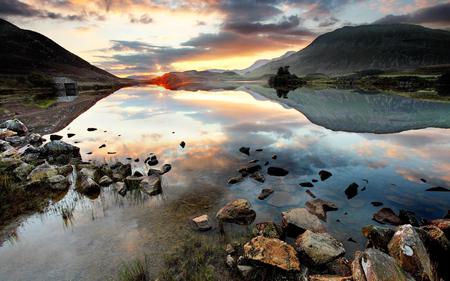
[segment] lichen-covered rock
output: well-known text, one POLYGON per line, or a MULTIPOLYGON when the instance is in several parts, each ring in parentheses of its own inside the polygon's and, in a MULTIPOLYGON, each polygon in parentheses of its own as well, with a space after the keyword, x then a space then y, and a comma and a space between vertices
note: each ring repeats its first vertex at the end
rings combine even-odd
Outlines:
POLYGON ((0 124, 0 128, 5 128, 15 132, 19 134, 24 134, 28 133, 28 129, 20 120, 16 119, 11 119, 13 120, 8 120, 0 124))
POLYGON ((13 172, 16 177, 17 178, 22 181, 26 181, 26 180, 28 176, 34 168, 34 166, 30 164, 23 162, 25 163, 21 163, 17 168, 15 168, 13 172))
POLYGON ((139 185, 142 190, 146 193, 151 196, 156 195, 162 193, 161 176, 154 174, 153 175, 142 177, 142 180, 141 180, 139 185))
POLYGON ((269 238, 273 238, 282 239, 284 236, 283 230, 282 230, 281 226, 280 226, 273 222, 260 222, 262 223, 257 223, 253 228, 253 236, 263 236, 269 238))
POLYGON ((428 280, 432 281, 436 279, 434 275, 434 270, 428 253, 418 233, 410 224, 406 225, 403 225, 398 228, 388 245, 389 253, 404 270, 408 272, 418 280, 428 280))
POLYGON ((326 221, 326 212, 330 211, 334 211, 338 209, 337 205, 335 203, 328 201, 320 199, 315 199, 313 200, 307 201, 305 205, 308 211, 319 218, 325 221, 326 221))
POLYGON ((297 238, 295 243, 298 251, 303 255, 307 257, 316 265, 321 265, 329 262, 345 254, 345 250, 342 243, 337 240, 327 233, 315 233, 309 230, 307 230, 297 238))
POLYGON ((27 179, 28 181, 37 182, 44 182, 49 178, 55 176, 59 174, 58 168, 56 166, 48 164, 49 163, 45 163, 40 165, 33 169, 29 175, 28 174, 27 179))
POLYGON ((274 238, 268 238, 261 236, 257 236, 249 242, 244 245, 244 257, 249 260, 259 263, 276 267, 288 271, 300 271, 300 263, 298 259, 297 254, 294 248, 288 244, 278 239, 274 238))
POLYGON ((388 253, 388 244, 393 236, 395 232, 394 230, 388 228, 371 225, 369 225, 362 228, 362 233, 368 240, 367 248, 368 246, 368 248, 372 247, 380 250, 386 253, 388 253))
POLYGON ((318 217, 310 213, 304 208, 296 208, 282 213, 282 226, 286 231, 288 235, 292 237, 296 237, 300 234, 307 230, 310 230, 314 232, 325 232, 325 228, 318 218, 318 217))
POLYGON ((49 178, 48 177, 48 181, 50 189, 55 190, 66 190, 69 186, 69 182, 68 180, 65 176, 61 175, 57 175, 49 178))
POLYGON ((223 222, 232 223, 243 225, 247 225, 252 223, 256 216, 255 210, 251 209, 251 203, 245 199, 237 199, 227 204, 223 207, 217 212, 216 217, 221 225, 223 222))
POLYGON ((19 159, 15 157, 6 157, 4 158, 0 158, 0 165, 3 170, 8 171, 12 171, 24 163, 19 159))

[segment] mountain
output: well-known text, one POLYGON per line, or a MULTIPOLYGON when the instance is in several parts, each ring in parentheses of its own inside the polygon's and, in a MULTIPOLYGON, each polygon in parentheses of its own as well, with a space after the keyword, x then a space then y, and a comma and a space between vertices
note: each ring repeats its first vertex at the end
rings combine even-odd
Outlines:
POLYGON ((200 89, 223 88, 229 88, 228 82, 237 81, 243 77, 232 71, 219 72, 209 71, 202 71, 190 70, 192 71, 177 72, 173 72, 167 73, 161 76, 150 80, 151 84, 162 86, 168 89, 200 89))
POLYGON ((119 78, 101 69, 96 67, 79 57, 68 51, 50 39, 39 33, 22 29, 0 18, 0 59, 1 63, 0 74, 1 76, 40 74, 47 77, 62 76, 69 77, 79 82, 89 82, 115 84, 124 82, 125 80, 119 78))
POLYGON ((289 65, 292 73, 299 75, 304 75, 312 73, 322 73, 330 75, 340 75, 368 69, 393 70, 404 70, 433 65, 450 64, 450 31, 431 29, 416 25, 402 24, 375 24, 350 27, 344 27, 320 36, 305 48, 282 59, 268 63, 246 74, 247 77, 258 77, 263 75, 276 73, 277 69, 281 66, 289 65))

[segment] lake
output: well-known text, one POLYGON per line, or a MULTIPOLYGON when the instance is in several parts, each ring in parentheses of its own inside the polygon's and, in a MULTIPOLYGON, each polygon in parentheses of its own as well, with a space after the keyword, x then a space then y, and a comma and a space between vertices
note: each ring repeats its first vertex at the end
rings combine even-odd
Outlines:
MULTIPOLYGON (((270 220, 281 222, 280 211, 302 206, 312 198, 305 192, 308 188, 316 197, 336 203, 339 209, 329 213, 325 224, 328 232, 345 244, 348 257, 352 257, 355 249, 364 249, 365 241, 360 228, 373 223, 372 215, 381 208, 372 206, 371 201, 378 201, 397 212, 401 209, 409 210, 424 218, 441 218, 450 208, 450 193, 425 191, 434 186, 450 187, 450 103, 416 100, 405 97, 349 90, 317 90, 302 88, 281 96, 271 89, 256 85, 245 85, 233 90, 195 91, 172 91, 153 86, 122 89, 101 100, 59 132, 66 142, 80 146, 84 161, 132 163, 134 170, 145 172, 148 167, 142 162, 151 152, 157 155, 160 167, 166 163, 172 164, 172 170, 163 176, 163 195, 151 197, 139 193, 130 193, 123 197, 107 187, 97 199, 89 199, 71 190, 44 213, 31 216, 0 246, 0 280, 103 280, 116 276, 122 263, 147 256, 156 275, 161 267, 164 254, 189 236, 199 235, 223 241, 216 228, 206 233, 193 231, 189 221, 192 217, 206 213, 214 218, 216 211, 232 199, 247 198, 257 213, 256 222, 270 220), (264 184, 247 177, 242 183, 227 185, 228 178, 238 175, 237 170, 252 160, 259 160, 266 178, 264 184), (275 166, 287 169, 289 174, 283 177, 268 176, 264 165, 266 161, 275 166), (318 172, 324 168, 334 175, 326 181, 319 181, 310 188, 301 187, 299 183, 319 179, 318 172), (359 186, 357 195, 348 200, 344 191, 353 182, 359 186), (256 199, 261 189, 269 187, 276 191, 264 201, 256 199), (63 221, 61 207, 72 209, 74 216, 63 221), (249 157, 238 150, 243 145, 251 148, 249 157), (66 138, 67 133, 74 133, 73 138, 66 138), (186 143, 185 149, 180 147, 181 140, 186 143), (96 127, 97 131, 86 131, 90 127, 96 127)), ((226 231, 235 235, 246 231, 246 226, 227 226, 226 231)))

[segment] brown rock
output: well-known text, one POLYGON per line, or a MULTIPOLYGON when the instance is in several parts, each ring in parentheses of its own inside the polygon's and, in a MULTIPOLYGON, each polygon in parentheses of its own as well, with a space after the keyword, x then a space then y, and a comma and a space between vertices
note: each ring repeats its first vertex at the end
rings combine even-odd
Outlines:
POLYGON ((267 238, 273 238, 282 239, 284 235, 281 226, 280 226, 273 222, 262 222, 256 224, 253 229, 253 236, 263 236, 267 238))
POLYGON ((205 214, 200 216, 199 216, 192 219, 192 221, 195 225, 198 230, 203 231, 210 230, 212 227, 209 220, 209 216, 205 214))
POLYGON ((149 176, 144 176, 140 182, 139 186, 144 192, 151 196, 156 195, 162 193, 161 176, 159 175, 153 174, 149 176))
POLYGON ((361 265, 362 252, 360 251, 356 251, 354 255, 355 255, 355 257, 351 264, 352 274, 353 280, 358 281, 366 281, 365 275, 363 269, 361 265))
POLYGON ((401 219, 396 215, 392 209, 388 208, 383 208, 373 215, 373 219, 378 222, 382 224, 388 224, 397 225, 401 225, 402 223, 401 219))
POLYGON ((342 243, 337 240, 327 233, 315 233, 309 230, 307 230, 297 238, 295 244, 299 253, 306 256, 316 265, 321 265, 329 262, 345 254, 345 250, 342 243))
POLYGON ((245 199, 236 199, 226 205, 217 212, 216 217, 219 221, 220 226, 223 231, 222 224, 223 222, 232 223, 243 225, 247 225, 252 223, 255 219, 256 215, 255 211, 251 209, 251 203, 245 199))
POLYGON ((269 188, 265 189, 262 189, 261 193, 258 195, 258 199, 261 200, 263 200, 270 196, 274 191, 273 189, 269 188))
POLYGON ((308 211, 312 214, 325 221, 326 221, 326 212, 329 211, 334 211, 338 209, 336 204, 333 203, 325 200, 319 199, 315 199, 306 202, 306 207, 308 211))
POLYGON ((320 221, 316 216, 310 213, 304 208, 296 208, 282 213, 282 227, 286 230, 288 235, 292 237, 295 237, 302 233, 306 230, 310 230, 314 232, 324 232, 325 228, 320 221))
POLYGON ((243 181, 245 179, 241 176, 236 176, 238 177, 232 177, 228 179, 228 184, 235 184, 243 181))
POLYGON ((268 238, 261 236, 257 236, 249 242, 244 245, 244 257, 249 260, 268 265, 274 266, 287 271, 300 271, 300 263, 297 257, 297 254, 294 248, 286 243, 278 239, 274 238, 268 238))
POLYGON ((437 220, 433 220, 429 223, 432 225, 434 225, 436 226, 444 232, 448 239, 450 239, 450 219, 435 219, 437 220))
MULTIPOLYGON (((361 255, 361 259, 357 260, 355 258, 355 263, 359 264, 360 268, 353 272, 353 280, 382 281, 413 281, 413 279, 398 266, 393 258, 382 252, 376 249, 370 248, 364 251, 361 255)), ((354 266, 358 268, 358 265, 354 266)))
POLYGON ((311 281, 352 281, 352 277, 350 276, 342 277, 344 276, 326 275, 310 275, 308 280, 311 281))
POLYGON ((375 226, 373 225, 369 225, 362 228, 362 234, 368 239, 368 243, 367 247, 370 248, 372 247, 380 250, 386 253, 388 253, 388 244, 393 236, 395 232, 394 230, 388 228, 375 226))

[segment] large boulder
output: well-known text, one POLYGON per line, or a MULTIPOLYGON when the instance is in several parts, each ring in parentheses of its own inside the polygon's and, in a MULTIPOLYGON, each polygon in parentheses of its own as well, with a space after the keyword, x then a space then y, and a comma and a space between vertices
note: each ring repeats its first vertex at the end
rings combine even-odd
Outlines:
POLYGON ((141 177, 143 178, 142 179, 139 184, 140 188, 146 193, 151 196, 161 194, 162 192, 161 176, 160 175, 152 174, 153 175, 141 177))
POLYGON ((316 199, 308 201, 307 201, 305 205, 308 211, 319 218, 325 221, 326 221, 326 212, 329 211, 334 211, 338 209, 336 204, 332 202, 320 199, 316 199))
POLYGON ((345 254, 345 250, 342 243, 337 240, 327 233, 315 233, 309 230, 307 230, 297 238, 295 243, 298 251, 300 252, 300 254, 306 257, 310 260, 316 265, 321 265, 330 262, 335 259, 345 254))
POLYGON ((314 232, 325 232, 325 228, 318 218, 318 217, 310 213, 304 208, 296 208, 282 213, 282 227, 286 230, 288 235, 292 237, 296 237, 300 234, 307 230, 310 230, 314 232))
POLYGON ((13 120, 8 120, 0 124, 0 128, 5 128, 15 132, 22 135, 28 133, 28 129, 20 120, 16 119, 11 119, 13 120))
POLYGON ((249 201, 245 199, 237 199, 227 204, 223 207, 217 212, 216 217, 218 219, 220 227, 222 228, 224 222, 237 224, 242 225, 247 225, 251 224, 254 220, 256 216, 255 210, 251 209, 251 205, 249 201))
POLYGON ((40 151, 41 157, 45 157, 50 163, 61 164, 67 164, 75 162, 80 162, 81 160, 80 149, 77 147, 60 140, 56 140, 48 142, 44 145, 40 151))
POLYGON ((288 271, 300 271, 300 263, 298 259, 297 254, 294 248, 288 244, 278 239, 274 238, 268 238, 261 236, 257 236, 249 242, 244 245, 244 257, 249 260, 254 262, 272 266, 288 271))
POLYGON ((433 225, 437 227, 443 231, 449 240, 450 238, 450 219, 446 218, 448 219, 436 219, 431 221, 431 225, 433 225))
POLYGON ((429 281, 437 280, 434 271, 429 255, 418 233, 412 225, 406 224, 408 225, 403 225, 398 228, 388 245, 389 253, 404 270, 408 272, 418 280, 431 280, 429 281))
POLYGON ((388 253, 388 245, 395 232, 394 230, 388 228, 371 225, 369 225, 362 228, 362 234, 368 239, 367 248, 371 248, 372 247, 380 250, 386 253, 388 253))
POLYGON ((83 177, 87 177, 92 179, 96 181, 97 180, 100 178, 101 174, 100 170, 96 167, 94 166, 90 167, 83 167, 78 171, 79 176, 83 177))
POLYGON ((415 281, 408 274, 403 271, 393 258, 386 254, 376 249, 372 248, 368 248, 362 253, 359 252, 355 253, 355 258, 352 264, 353 280, 364 281, 415 281))

